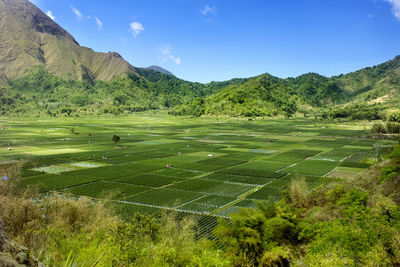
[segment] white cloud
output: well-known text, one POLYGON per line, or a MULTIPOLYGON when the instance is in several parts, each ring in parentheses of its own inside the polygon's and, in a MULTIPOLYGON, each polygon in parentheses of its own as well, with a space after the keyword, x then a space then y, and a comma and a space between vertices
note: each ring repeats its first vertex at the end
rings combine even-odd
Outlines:
POLYGON ((99 18, 95 17, 93 18, 95 19, 97 26, 98 24, 98 29, 101 30, 103 26, 103 23, 102 22, 99 18))
POLYGON ((368 14, 368 16, 367 14, 368 18, 372 19, 373 17, 374 19, 374 15, 372 14, 368 14))
POLYGON ((207 5, 201 10, 201 14, 205 16, 214 15, 214 17, 217 13, 217 8, 215 6, 211 6, 207 5))
POLYGON ((140 34, 143 30, 144 32, 144 28, 142 24, 138 22, 132 22, 130 25, 130 29, 132 32, 135 38, 136 38, 138 34, 140 34))
POLYGON ((46 13, 47 16, 53 20, 55 20, 55 16, 52 14, 52 11, 48 10, 46 13))
POLYGON ((383 0, 386 2, 390 3, 392 6, 392 12, 395 17, 399 20, 400 20, 400 0, 383 0))
POLYGON ((76 8, 72 6, 70 6, 72 10, 77 17, 79 19, 83 19, 83 16, 81 12, 76 8))
POLYGON ((167 46, 162 47, 160 51, 161 51, 161 59, 164 63, 165 62, 172 60, 171 61, 178 65, 181 64, 181 59, 179 57, 175 57, 172 53, 172 47, 169 45, 165 45, 167 46))

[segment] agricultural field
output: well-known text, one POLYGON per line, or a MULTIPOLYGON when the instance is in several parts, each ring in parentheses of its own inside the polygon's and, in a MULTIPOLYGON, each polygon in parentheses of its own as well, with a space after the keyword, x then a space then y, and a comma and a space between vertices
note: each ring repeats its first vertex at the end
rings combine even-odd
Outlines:
POLYGON ((219 118, 178 118, 161 114, 146 113, 141 115, 64 118, 0 118, 0 164, 7 164, 15 160, 25 160, 21 183, 28 186, 38 186, 42 193, 57 191, 61 194, 110 200, 126 218, 133 212, 157 213, 174 210, 184 215, 194 215, 204 225, 202 232, 216 224, 217 218, 224 218, 243 207, 254 207, 258 201, 269 203, 281 200, 291 182, 297 179, 305 179, 309 191, 335 180, 354 176, 374 164, 381 155, 388 152, 394 146, 394 141, 364 139, 370 126, 366 123, 317 123, 313 121, 260 119, 254 120, 219 118), (114 135, 121 138, 116 142, 114 135))

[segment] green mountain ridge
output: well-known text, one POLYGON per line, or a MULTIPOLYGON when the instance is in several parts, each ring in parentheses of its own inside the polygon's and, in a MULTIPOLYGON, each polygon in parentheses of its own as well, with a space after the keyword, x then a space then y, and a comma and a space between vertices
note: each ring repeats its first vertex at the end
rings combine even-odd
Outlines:
POLYGON ((158 66, 151 66, 147 68, 135 68, 127 62, 117 53, 97 53, 88 48, 81 47, 73 37, 27 0, 0 0, 0 102, 2 106, 0 110, 3 114, 18 113, 46 112, 52 115, 65 113, 69 115, 74 112, 107 113, 119 113, 141 111, 151 109, 170 109, 171 114, 196 116, 209 115, 244 116, 273 116, 281 114, 289 117, 299 113, 307 114, 312 113, 334 118, 351 116, 355 118, 379 119, 383 117, 382 111, 400 108, 400 56, 379 65, 362 69, 351 73, 332 77, 325 77, 316 73, 307 73, 294 78, 283 79, 266 74, 244 79, 240 78, 219 82, 201 83, 185 81, 176 77, 170 72, 158 66), (354 110, 360 113, 354 117, 354 110))
POLYGON ((351 113, 351 109, 362 110, 370 114, 371 108, 375 114, 363 115, 366 119, 379 119, 382 115, 376 114, 376 110, 400 109, 400 55, 391 60, 373 67, 368 67, 348 74, 344 74, 330 78, 314 73, 303 74, 295 78, 282 79, 266 74, 251 78, 243 84, 229 86, 218 92, 203 99, 197 99, 189 103, 174 108, 171 113, 177 115, 218 115, 241 116, 270 116, 280 114, 291 116, 302 108, 305 113, 309 109, 329 109, 331 117, 349 117, 345 114, 337 111, 345 109, 350 105, 348 112, 351 113))

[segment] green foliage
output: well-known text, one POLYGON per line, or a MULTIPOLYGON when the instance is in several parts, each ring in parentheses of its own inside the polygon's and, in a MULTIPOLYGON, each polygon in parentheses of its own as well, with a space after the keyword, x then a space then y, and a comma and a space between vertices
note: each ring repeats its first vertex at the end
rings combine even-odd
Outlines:
POLYGON ((400 134, 400 123, 394 122, 392 122, 388 120, 388 121, 384 123, 380 122, 377 122, 373 124, 371 128, 371 132, 377 134, 375 133, 383 134, 387 133, 392 134, 400 134))
MULTIPOLYGON (((181 115, 220 115, 253 117, 258 116, 270 116, 280 114, 290 117, 299 110, 308 117, 308 110, 317 111, 317 116, 322 110, 321 118, 326 119, 345 118, 353 120, 376 120, 385 118, 385 110, 396 106, 400 103, 399 92, 396 85, 400 78, 397 70, 400 65, 400 58, 396 57, 395 59, 371 68, 366 68, 356 72, 329 78, 313 73, 304 74, 296 78, 279 79, 267 74, 252 78, 242 84, 237 84, 229 86, 199 102, 190 101, 173 109, 170 114, 181 115), (380 97, 387 97, 384 104, 379 101, 368 103, 380 97), (299 109, 300 105, 310 108, 299 109), (349 102, 351 105, 341 105, 349 102)), ((399 116, 396 112, 390 115, 390 121, 396 122, 399 116)))
POLYGON ((120 140, 120 136, 116 135, 113 135, 112 140, 115 144, 119 142, 120 140))
POLYGON ((383 119, 385 115, 383 111, 384 107, 377 105, 369 105, 363 103, 359 104, 354 104, 343 107, 338 107, 333 109, 326 112, 325 116, 332 119, 341 118, 345 118, 353 120, 378 120, 383 119))
POLYGON ((20 92, 13 90, 13 88, 12 87, 8 85, 0 84, 0 114, 8 114, 12 109, 15 113, 24 112, 23 104, 26 100, 26 99, 20 92))
MULTIPOLYGON (((123 77, 115 77, 107 82, 88 79, 83 81, 65 80, 49 73, 42 67, 33 67, 27 70, 23 76, 11 82, 10 86, 2 85, 7 90, 0 94, 0 102, 5 104, 2 108, 3 113, 28 112, 37 111, 46 113, 51 116, 64 115, 70 116, 82 113, 108 113, 117 114, 157 109, 170 109, 170 114, 195 116, 210 115, 256 117, 282 115, 288 118, 299 112, 307 116, 310 112, 324 119, 378 120, 385 118, 385 110, 399 104, 399 93, 395 86, 400 79, 394 68, 398 67, 400 59, 398 58, 383 64, 345 75, 329 78, 313 73, 304 74, 296 78, 280 79, 267 74, 247 79, 234 79, 223 82, 213 82, 206 84, 185 81, 170 75, 149 69, 136 68, 136 73, 128 73, 123 77), (384 101, 374 101, 380 97, 386 97, 384 101)), ((398 122, 399 118, 398 112, 391 112, 388 117, 389 122, 398 122)))
POLYGON ((331 104, 338 104, 345 101, 349 99, 348 93, 343 90, 336 82, 329 79, 325 77, 315 73, 309 73, 300 76, 294 79, 289 79, 289 83, 294 87, 296 92, 300 95, 303 100, 307 103, 314 106, 321 106, 331 104))
POLYGON ((396 111, 398 112, 393 112, 388 115, 387 120, 390 122, 395 122, 400 123, 400 111, 396 111))
POLYGON ((173 107, 187 101, 210 94, 228 84, 243 83, 240 79, 222 83, 203 84, 184 81, 173 76, 160 73, 156 71, 144 69, 137 69, 140 76, 129 72, 126 77, 115 77, 108 82, 100 81, 88 81, 64 80, 51 74, 42 67, 37 66, 26 70, 24 76, 13 81, 10 86, 2 85, 0 96, 1 107, 4 113, 17 112, 45 111, 52 116, 59 114, 65 114, 69 116, 74 113, 93 112, 111 113, 115 114, 173 107), (30 110, 25 109, 29 102, 30 110))
MULTIPOLYGON (((231 258, 233 263, 238 266, 242 266, 246 264, 254 265, 258 265, 267 260, 266 253, 272 250, 292 243, 296 243, 297 237, 297 230, 292 215, 280 207, 275 212, 275 208, 269 207, 263 207, 259 209, 243 209, 238 212, 230 216, 231 222, 220 221, 222 222, 216 227, 215 232, 219 239, 226 249, 227 255, 231 258), (271 214, 277 214, 277 216, 270 218, 271 214)), ((289 260, 278 257, 281 260, 286 262, 289 260)))
POLYGON ((399 122, 395 122, 387 121, 386 124, 386 132, 389 133, 396 134, 400 134, 400 124, 399 122))
POLYGON ((161 227, 160 222, 151 216, 135 213, 129 222, 122 222, 114 226, 110 233, 107 241, 114 245, 112 245, 108 256, 112 262, 122 264, 132 263, 138 260, 143 254, 143 249, 150 243, 156 241, 161 227))
POLYGON ((400 144, 396 145, 390 156, 392 158, 400 158, 400 144))
POLYGON ((371 132, 374 133, 386 133, 386 128, 384 123, 380 122, 377 122, 373 124, 371 128, 371 132))
POLYGON ((270 75, 265 74, 251 79, 243 84, 236 84, 228 86, 215 94, 207 98, 190 102, 176 108, 170 112, 175 115, 191 115, 195 116, 206 115, 217 115, 240 116, 250 117, 265 116, 272 116, 281 113, 289 117, 297 111, 296 99, 297 99, 293 90, 287 89, 285 83, 281 80, 270 75))
POLYGON ((398 181, 400 174, 400 164, 396 164, 396 165, 387 166, 383 168, 380 176, 379 177, 380 180, 386 180, 397 179, 398 181))

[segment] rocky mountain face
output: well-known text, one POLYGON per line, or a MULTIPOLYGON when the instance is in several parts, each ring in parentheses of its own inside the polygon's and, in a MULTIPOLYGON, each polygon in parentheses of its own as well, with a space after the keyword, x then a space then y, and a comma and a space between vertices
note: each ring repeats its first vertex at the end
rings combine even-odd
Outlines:
POLYGON ((107 81, 117 75, 126 75, 126 73, 135 73, 135 69, 117 53, 98 53, 89 48, 83 47, 66 31, 30 2, 27 0, 0 0, 0 81, 13 80, 22 76, 25 70, 36 65, 42 66, 51 73, 56 75, 64 79, 85 80, 103 80, 107 81))
POLYGON ((4 228, 3 222, 0 218, 0 266, 5 267, 15 267, 32 266, 45 267, 45 265, 39 262, 33 257, 30 254, 28 249, 17 244, 9 240, 4 228))

